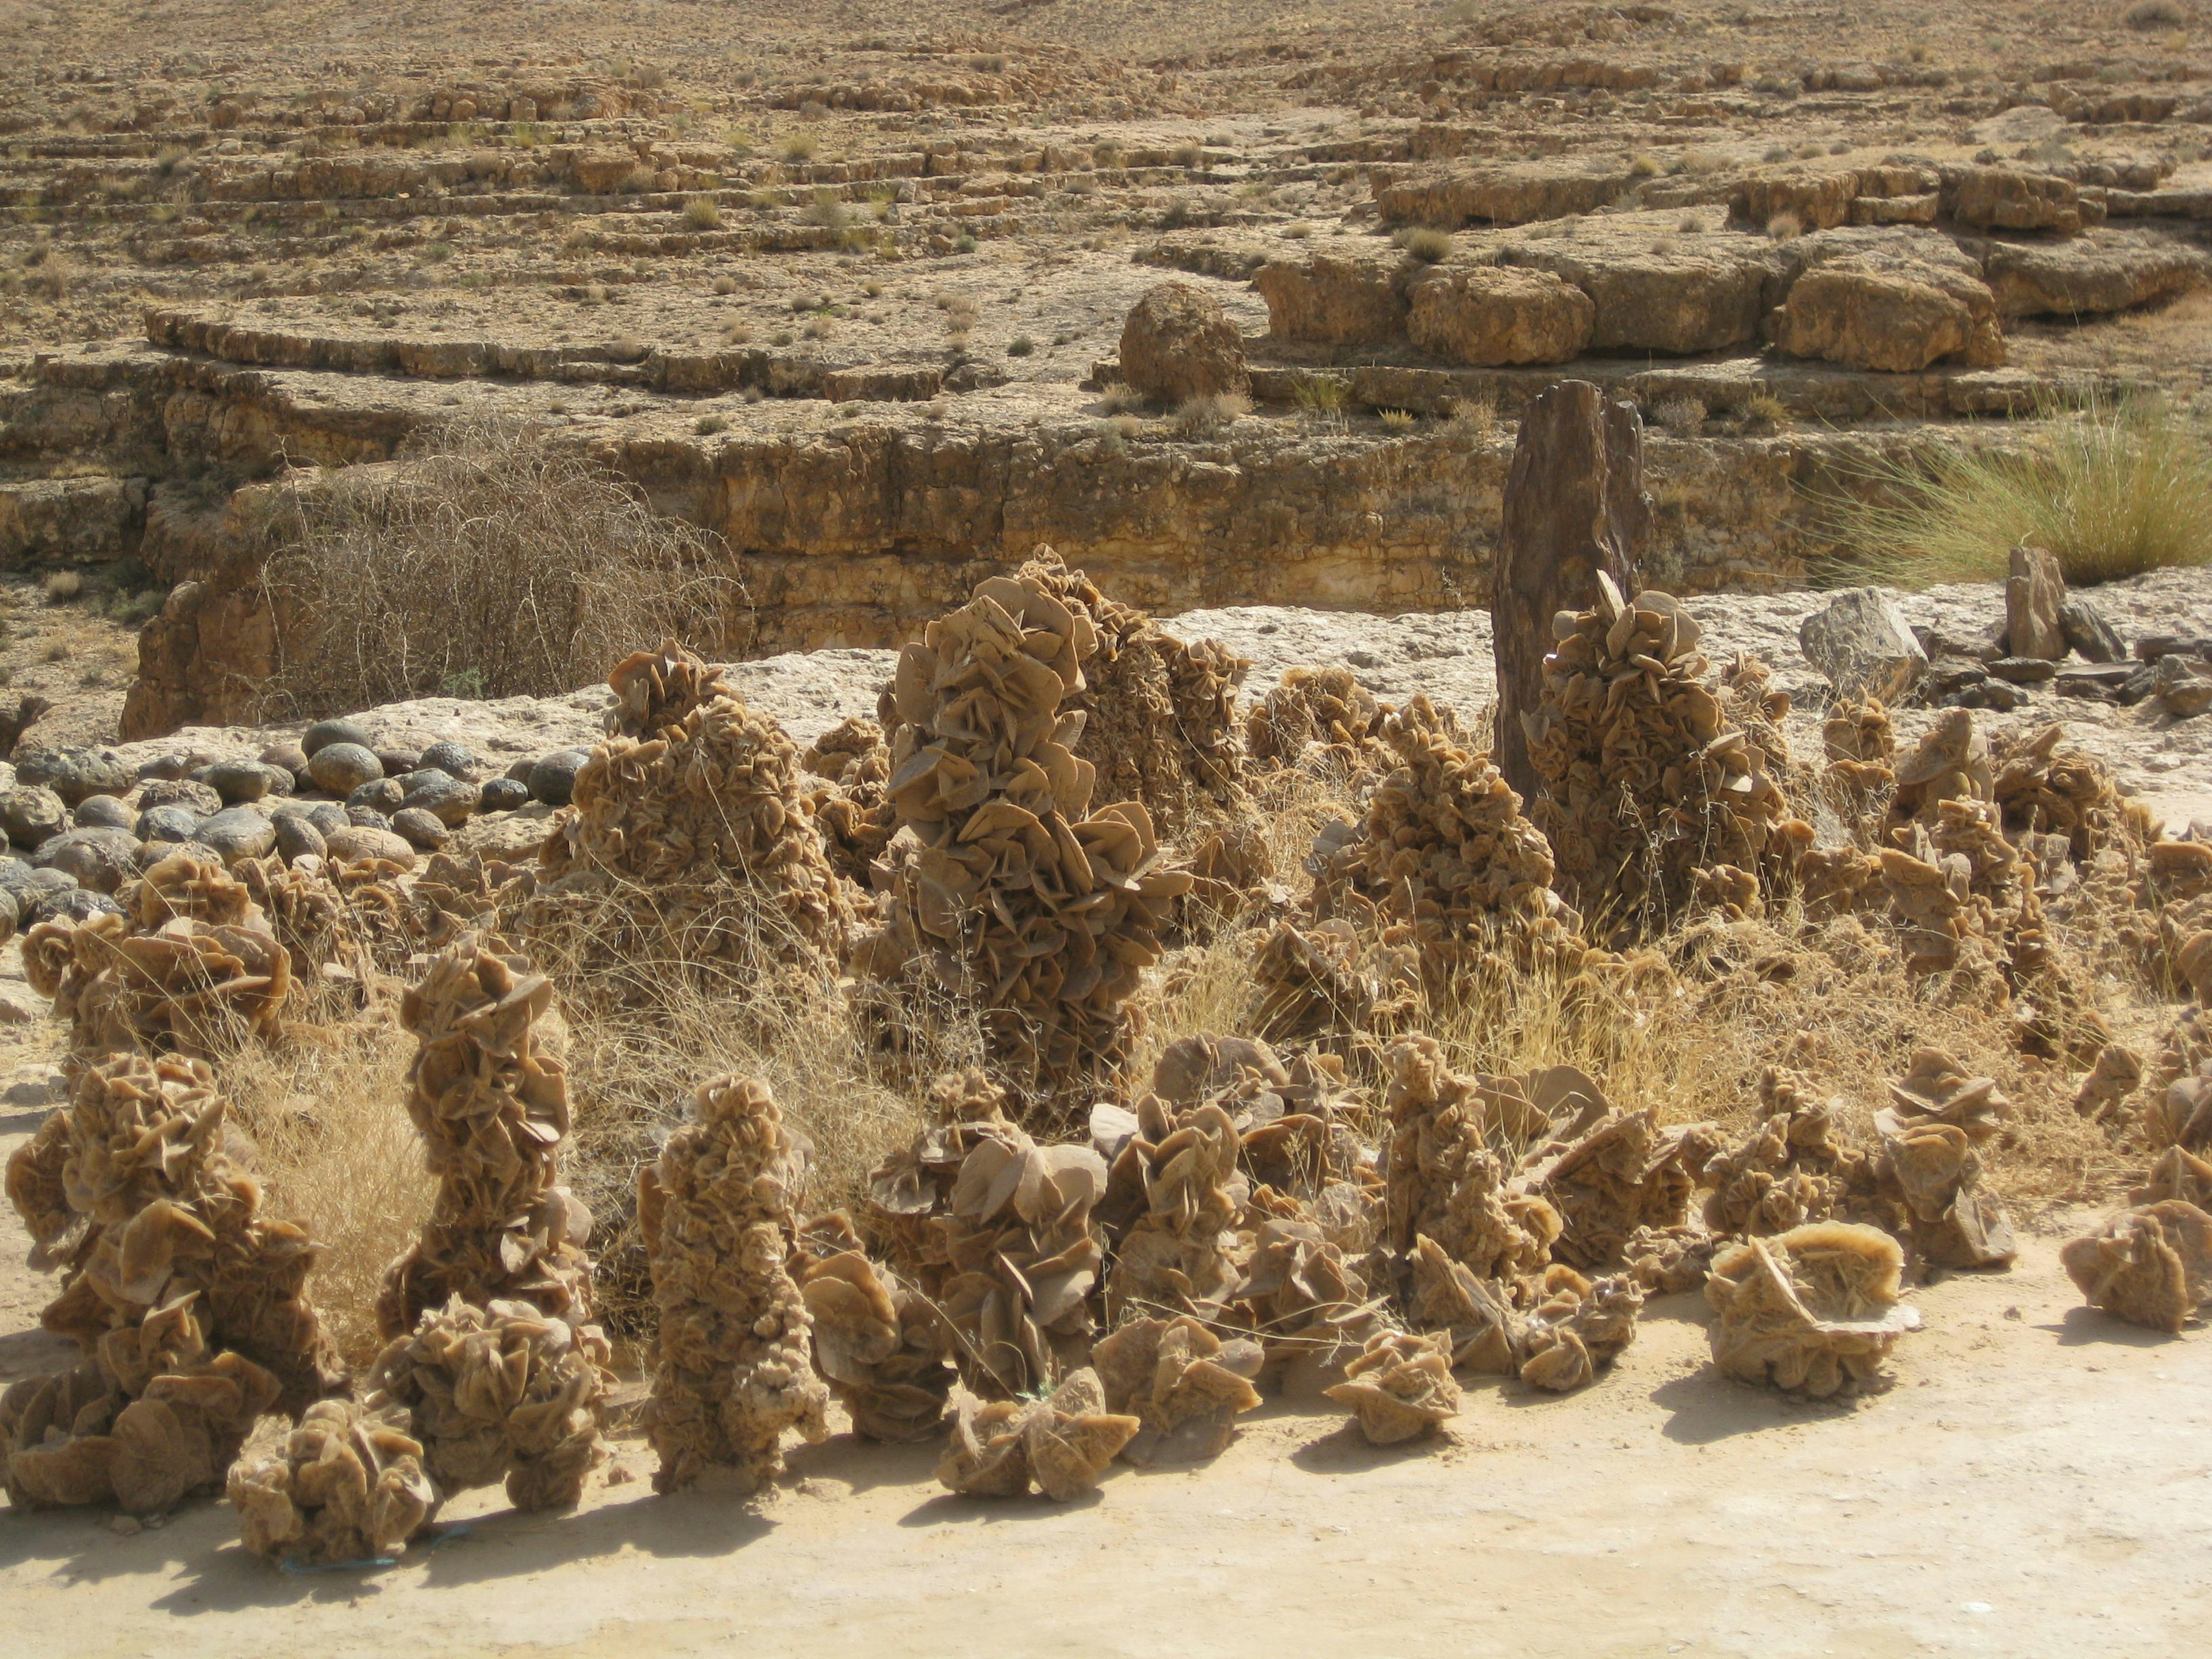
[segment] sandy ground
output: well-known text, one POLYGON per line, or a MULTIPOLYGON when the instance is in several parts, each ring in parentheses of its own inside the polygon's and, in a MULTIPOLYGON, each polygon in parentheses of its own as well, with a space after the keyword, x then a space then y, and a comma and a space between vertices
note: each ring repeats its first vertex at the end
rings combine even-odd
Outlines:
MULTIPOLYGON (((651 1494, 649 1451, 629 1437, 575 1514, 523 1517, 483 1491, 450 1507, 445 1534, 392 1569, 286 1575, 243 1552, 228 1505, 204 1501, 129 1537, 94 1513, 0 1511, 0 1621, 10 1659, 198 1655, 1024 1654, 1607 1655, 2154 1655, 2199 1653, 2212 1612, 2212 1369, 2203 1333, 2169 1340, 2082 1309, 2056 1264, 2057 1236, 2031 1237, 2014 1271, 1950 1279, 1915 1293, 1929 1328, 1904 1345, 1891 1390, 1854 1405, 1802 1404, 1721 1380, 1707 1364, 1701 1295, 1650 1304, 1636 1344, 1595 1387, 1562 1400, 1478 1381, 1448 1434, 1402 1449, 1370 1449, 1329 1406, 1292 1389, 1269 1400, 1216 1465, 1195 1473, 1115 1472, 1087 1504, 958 1499, 935 1486, 933 1448, 878 1448, 843 1435, 793 1454, 787 1480, 764 1497, 651 1494)), ((23 1236, 9 1216, 0 1288, 0 1381, 60 1363, 60 1346, 34 1329, 46 1284, 22 1266, 23 1236)), ((19 1042, 1 1053, 0 1154, 38 1125, 40 1058, 19 1042)))

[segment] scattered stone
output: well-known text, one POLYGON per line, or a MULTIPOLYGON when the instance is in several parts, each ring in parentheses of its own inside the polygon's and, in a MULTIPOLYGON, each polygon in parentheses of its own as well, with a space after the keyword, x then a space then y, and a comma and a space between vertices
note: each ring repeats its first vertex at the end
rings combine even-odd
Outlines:
POLYGON ((1964 708, 1978 708, 1997 712, 2013 712, 2025 706, 2030 700, 2028 693, 2004 681, 1986 678, 1978 684, 1965 687, 1937 700, 1937 706, 1964 708))
POLYGON ((79 885, 94 891, 112 894, 137 872, 140 842, 131 830, 113 828, 72 829, 48 839, 31 855, 33 867, 55 869, 72 877, 79 885))
POLYGON ((270 817, 245 805, 226 809, 199 823, 197 839, 216 850, 227 865, 243 858, 258 858, 267 855, 276 846, 276 827, 270 817))
POLYGON ((419 769, 422 763, 420 751, 402 747, 386 747, 374 751, 386 775, 397 777, 419 769))
POLYGON ((1839 696, 1857 701, 1870 696, 1894 703, 1917 685, 1929 666, 1928 656, 1890 596, 1880 588, 1863 587, 1842 591, 1823 609, 1806 617, 1799 630, 1800 647, 1809 662, 1826 675, 1839 696))
POLYGON ((2052 679, 2058 671, 2058 664, 2051 659, 2034 657, 2006 657, 1996 659, 1988 665, 1988 672, 1999 678, 2021 685, 2040 684, 2052 679))
POLYGON ((346 796, 385 775, 385 769, 375 754, 366 746, 348 741, 330 742, 311 752, 307 773, 316 786, 335 795, 346 796))
POLYGON ((421 806, 404 807, 392 816, 392 829, 417 848, 427 851, 437 849, 450 838, 451 831, 447 824, 434 812, 421 806))
POLYGON ((479 810, 485 812, 512 811, 526 805, 532 798, 528 782, 511 777, 501 777, 487 781, 482 787, 479 810))
POLYGON ((2043 658, 2055 661, 2065 656, 2068 647, 2059 614, 2068 595, 2057 556, 2045 550, 2023 545, 2012 549, 2006 591, 2008 653, 2013 657, 2043 658))
POLYGON ((1247 392, 1249 383, 1242 337, 1212 296, 1187 283, 1170 281, 1151 289, 1130 311, 1121 337, 1120 359, 1123 380, 1141 395, 1171 406, 1193 398, 1247 392))
POLYGON ((445 739, 433 744, 423 751, 421 761, 422 767, 437 769, 457 779, 466 779, 477 769, 477 763, 476 756, 467 744, 454 739, 445 739))
POLYGON ((1596 307, 1582 290, 1551 272, 1504 266, 1430 266, 1409 284, 1411 307, 1407 326, 1411 342, 1421 350, 1458 364, 1478 366, 1564 362, 1579 355, 1590 342, 1596 307))
POLYGON ((405 799, 405 790, 396 778, 379 778, 358 786, 347 795, 345 803, 349 807, 360 806, 370 808, 386 816, 400 808, 405 799))
POLYGON ((2060 626, 2067 644, 2087 661, 2096 665, 2124 662, 2128 653, 2120 635, 2094 602, 2080 595, 2068 594, 2062 604, 2059 615, 2060 626))
POLYGON ((113 897, 72 884, 69 887, 47 892, 37 900, 26 921, 32 925, 57 920, 80 923, 96 915, 119 913, 121 908, 113 897))
POLYGON ((311 762, 325 747, 342 744, 373 750, 374 740, 366 728, 357 721, 343 719, 320 720, 308 726, 301 740, 300 747, 311 762))
POLYGON ((352 823, 346 807, 340 803, 325 801, 312 804, 305 817, 325 838, 352 823))
POLYGON ((308 757, 303 747, 296 743, 277 743, 264 748, 257 757, 264 764, 280 768, 296 779, 307 775, 308 757))
POLYGON ((223 809, 224 803, 217 792, 205 784, 181 777, 175 779, 154 779, 140 784, 137 798, 138 806, 143 810, 173 805, 185 809, 198 817, 210 816, 223 809))
POLYGON ((307 814, 289 811, 274 818, 276 852, 288 865, 307 854, 320 857, 327 855, 325 837, 307 814))
POLYGON ((246 804, 262 799, 270 790, 270 769, 258 762, 235 761, 219 763, 204 769, 199 779, 217 792, 226 806, 246 804))
POLYGON ((2167 635, 2151 635, 2138 638, 2132 653, 2137 660, 2148 664, 2167 655, 2182 654, 2212 659, 2212 639, 2201 636, 2167 635))
POLYGON ((590 757, 587 750, 573 748, 553 751, 538 760, 532 766, 527 781, 532 798, 549 805, 564 806, 571 803, 577 771, 590 757))
POLYGON ((18 786, 48 787, 71 807, 95 793, 127 796, 137 781, 134 770, 110 749, 72 748, 33 750, 14 758, 18 786))
POLYGON ((2152 668, 2152 695, 2164 711, 2179 718, 2191 718, 2212 708, 2212 668, 2199 659, 2175 654, 2159 658, 2152 668))
POLYGON ((2006 655, 2004 628, 2001 623, 1992 623, 1977 629, 1959 630, 1941 626, 1925 628, 1916 627, 1911 630, 1931 660, 1945 655, 1962 657, 1985 663, 2006 655))
POLYGON ((111 793, 89 796, 77 805, 72 816, 74 823, 80 828, 130 828, 134 822, 134 814, 126 801, 111 793))
POLYGON ((201 817, 182 806, 164 805, 149 808, 139 815, 134 827, 137 839, 147 843, 182 842, 197 838, 201 817))
POLYGON ((47 787, 20 784, 0 797, 0 825, 11 842, 20 847, 36 848, 67 827, 69 809, 60 794, 47 787))
POLYGON ((390 830, 390 815, 372 806, 349 804, 344 809, 348 825, 384 831, 390 830))
POLYGON ((328 856, 343 864, 365 860, 386 860, 411 870, 416 863, 416 851, 404 838, 387 829, 351 824, 326 836, 328 856))

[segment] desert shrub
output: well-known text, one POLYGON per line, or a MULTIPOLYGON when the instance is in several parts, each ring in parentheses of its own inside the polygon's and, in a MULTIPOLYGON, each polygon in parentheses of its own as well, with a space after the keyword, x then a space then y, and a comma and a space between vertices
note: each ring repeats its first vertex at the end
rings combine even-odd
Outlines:
POLYGON ((1413 411, 1400 408, 1389 408, 1378 410, 1380 421, 1387 429, 1395 432, 1409 431, 1416 426, 1419 418, 1413 411))
POLYGON ((1453 248, 1453 240, 1449 232, 1428 227, 1413 227, 1401 231, 1396 239, 1401 248, 1413 258, 1428 263, 1437 263, 1449 257, 1453 248))
POLYGON ((2136 0, 2136 3, 2130 5, 2123 14, 2123 21, 2129 27, 2145 32, 2180 27, 2187 21, 2185 9, 2175 0, 2136 0))
POLYGON ((722 222, 719 207, 712 198, 705 196, 693 196, 685 202, 683 211, 684 222, 692 230, 705 231, 719 228, 722 222))
POLYGON ((280 663, 264 693, 272 710, 307 717, 432 694, 455 674, 477 672, 485 696, 550 695, 594 681, 641 641, 673 636, 704 647, 719 642, 740 600, 719 538, 658 514, 611 472, 532 429, 462 420, 443 428, 425 449, 393 465, 352 469, 287 484, 264 504, 264 588, 280 619, 280 663))
POLYGON ((1874 485, 1872 503, 1839 506, 1840 530, 1857 563, 1873 568, 1900 586, 2001 579, 2006 573, 2010 548, 2026 542, 2057 554, 2069 584, 2096 584, 2160 568, 2212 563, 2212 452, 2198 423, 2160 399, 2097 398, 2072 415, 2046 409, 2047 429, 2020 450, 1960 449, 1917 466, 1904 461, 1870 467, 1857 482, 1874 485))
POLYGON ((795 162, 809 161, 818 149, 818 139, 813 131, 800 129, 788 135, 783 142, 782 153, 785 159, 795 162))
POLYGON ((1345 414, 1350 396, 1350 387, 1346 381, 1337 376, 1310 374, 1300 377, 1293 385, 1293 396, 1302 412, 1322 418, 1341 421, 1345 414))
POLYGON ((1179 406, 1176 414, 1176 427, 1186 436, 1213 432, 1244 416, 1253 408, 1249 398, 1233 392, 1190 397, 1179 406))

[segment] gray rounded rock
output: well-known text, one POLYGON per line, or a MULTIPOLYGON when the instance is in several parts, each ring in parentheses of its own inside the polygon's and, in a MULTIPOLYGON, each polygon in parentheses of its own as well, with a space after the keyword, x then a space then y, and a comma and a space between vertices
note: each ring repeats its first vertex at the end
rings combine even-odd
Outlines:
POLYGON ((204 863, 224 864, 223 856, 217 849, 197 839, 179 843, 147 843, 142 848, 142 868, 148 868, 169 858, 187 858, 204 863))
POLYGON ((205 784, 182 778, 174 780, 152 780, 140 785, 137 801, 142 810, 167 805, 180 806, 198 817, 208 817, 222 810, 224 804, 219 793, 205 784))
POLYGON ((270 792, 270 769, 256 761, 226 761, 206 769, 200 780, 216 791, 226 806, 259 801, 270 792))
POLYGON ((112 896, 73 885, 68 889, 43 896, 33 907, 28 920, 32 923, 65 919, 80 923, 97 915, 119 913, 121 907, 112 896))
POLYGON ((440 771, 425 771, 414 775, 422 781, 410 787, 403 800, 402 811, 421 810, 434 815, 447 829, 461 826, 477 808, 482 793, 480 787, 440 771))
POLYGON ((288 798, 295 793, 298 784, 293 774, 284 768, 265 762, 255 762, 267 777, 269 787, 266 798, 288 798))
POLYGON ((197 839, 201 816, 182 806, 164 805, 152 807, 140 814, 135 826, 135 834, 143 842, 180 842, 197 839))
MULTIPOLYGON (((366 805, 349 805, 344 809, 349 826, 371 829, 384 832, 390 830, 390 815, 376 808, 366 805)), ((325 831, 327 840, 331 832, 325 831)))
POLYGON ((527 782, 509 777, 501 777, 489 781, 482 786, 478 810, 486 812, 513 811, 527 804, 532 799, 527 782))
POLYGON ((257 757, 262 763, 280 768, 296 779, 307 774, 308 758, 303 747, 296 743, 278 743, 264 748, 257 757))
POLYGON ((21 784, 0 798, 0 827, 12 843, 27 848, 35 848, 66 828, 69 809, 60 795, 48 787, 21 784))
POLYGON ((40 873, 25 860, 10 856, 0 857, 0 914, 5 914, 11 929, 25 919, 39 891, 38 878, 40 873))
POLYGON ((386 771, 375 754, 366 746, 350 742, 337 742, 313 750, 308 763, 308 774, 318 787, 343 797, 367 784, 383 778, 386 771))
POLYGON ((404 790, 396 779, 380 778, 358 787, 347 795, 345 804, 349 806, 367 806, 386 815, 398 809, 404 798, 404 790))
POLYGON ((522 757, 512 763, 502 775, 506 779, 522 783, 527 788, 533 769, 538 763, 538 760, 529 757, 522 757))
POLYGON ((138 867, 139 840, 130 830, 112 828, 70 830, 49 839, 32 856, 34 868, 56 870, 72 877, 80 886, 101 893, 113 893, 138 867))
POLYGON ((347 827, 352 821, 348 815, 348 809, 340 802, 325 801, 313 804, 304 816, 325 839, 337 830, 347 827))
POLYGON ((300 748, 311 761, 323 749, 334 744, 343 744, 374 750, 374 739, 365 726, 355 720, 340 718, 318 721, 309 726, 301 738, 300 748))
POLYGON ((198 838, 217 852, 227 865, 243 858, 258 858, 267 855, 275 847, 276 830, 271 818, 248 807, 229 808, 203 821, 198 827, 198 838))
POLYGON ((174 781, 186 779, 194 764, 190 756, 181 752, 172 752, 155 757, 141 763, 137 769, 137 777, 143 781, 174 781))
POLYGON ((393 815, 392 821, 392 830, 416 848, 424 850, 434 850, 450 839, 451 830, 441 818, 427 809, 417 806, 404 808, 393 815))
POLYGON ((75 825, 80 828, 131 828, 135 821, 135 816, 128 803, 115 795, 101 794, 88 797, 77 805, 72 816, 75 825))
POLYGON ((68 747, 51 750, 35 750, 15 759, 18 784, 49 787, 71 806, 94 793, 128 794, 137 781, 134 769, 111 749, 68 747))
POLYGON ((343 864, 372 858, 387 860, 406 868, 413 868, 417 860, 414 848, 402 837, 390 830, 352 825, 327 837, 328 857, 343 864))
POLYGON ((387 746, 375 751, 386 775, 399 776, 419 769, 422 763, 420 750, 398 746, 387 746))
POLYGON ((477 758, 468 745, 456 739, 444 739, 432 744, 423 750, 421 759, 422 766, 438 769, 458 779, 467 779, 477 769, 477 758))
POLYGON ((276 851, 286 864, 289 864, 304 856, 325 857, 328 850, 324 835, 306 814, 294 812, 279 815, 274 820, 276 851))
POLYGON ((552 806, 568 805, 572 799, 576 774, 590 756, 582 749, 565 749, 548 754, 533 763, 529 781, 531 793, 536 799, 552 806))

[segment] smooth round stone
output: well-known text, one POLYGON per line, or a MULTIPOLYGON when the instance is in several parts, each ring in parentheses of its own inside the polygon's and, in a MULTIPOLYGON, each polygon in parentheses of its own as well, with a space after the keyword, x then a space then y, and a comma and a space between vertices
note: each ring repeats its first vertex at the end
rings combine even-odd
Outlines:
MULTIPOLYGON (((390 831, 390 815, 376 808, 362 805, 348 805, 344 809, 349 826, 371 829, 380 831, 390 831)), ((326 841, 335 840, 334 836, 326 831, 326 841)))
POLYGON ((77 923, 103 914, 118 914, 121 908, 112 896, 73 885, 68 890, 43 896, 33 907, 27 920, 31 924, 65 919, 77 923))
POLYGON ((135 821, 135 815, 127 802, 114 795, 102 794, 88 797, 76 806, 72 816, 75 825, 80 828, 131 828, 135 821))
POLYGON ((41 873, 23 860, 9 856, 0 858, 0 913, 5 913, 11 927, 23 920, 38 893, 38 877, 41 873))
POLYGON ((34 853, 32 861, 36 868, 57 870, 72 877, 79 885, 100 893, 113 893, 138 867, 139 841, 127 828, 73 829, 49 839, 34 853))
POLYGON ((339 802, 326 801, 313 803, 306 814, 307 819, 325 838, 338 830, 348 827, 352 821, 348 815, 348 809, 339 802))
POLYGON ((527 781, 510 777, 501 777, 488 781, 482 787, 478 810, 486 812, 513 811, 526 805, 532 799, 527 781))
POLYGON ((375 751, 386 775, 398 777, 419 769, 422 763, 421 752, 414 749, 395 746, 387 746, 375 751))
POLYGON ((458 779, 467 779, 477 769, 477 758, 468 745, 456 739, 446 739, 432 744, 422 751, 421 764, 425 767, 436 768, 458 779))
POLYGON ((294 775, 284 768, 264 762, 255 763, 267 776, 269 785, 268 794, 265 798, 288 798, 295 793, 298 785, 294 775))
POLYGON ((141 810, 166 805, 181 806, 198 817, 208 817, 222 810, 224 804, 218 792, 205 784, 182 778, 172 780, 151 780, 141 785, 137 799, 141 810))
POLYGON ((267 855, 275 847, 276 830, 271 818, 248 807, 231 807, 204 820, 198 825, 198 839, 216 850, 227 865, 243 858, 258 858, 267 855))
POLYGON ((155 757, 142 763, 137 769, 137 775, 142 781, 173 782, 186 779, 192 768, 191 757, 183 753, 173 752, 155 757))
POLYGON ((380 778, 357 787, 347 795, 345 804, 349 807, 357 805, 369 807, 386 816, 398 808, 404 799, 404 791, 397 779, 380 778))
POLYGON ((417 787, 445 779, 449 779, 453 775, 436 768, 419 767, 405 773, 392 775, 403 792, 411 792, 417 787))
POLYGON ((300 741, 300 749, 311 761, 324 748, 338 744, 346 744, 374 750, 374 740, 366 727, 358 722, 349 719, 339 718, 318 721, 307 726, 300 741))
POLYGON ((328 850, 325 836, 307 815, 295 812, 278 815, 274 820, 276 851, 288 866, 303 856, 324 857, 328 850))
POLYGON ((415 847, 424 851, 434 850, 450 839, 450 828, 432 811, 418 806, 404 808, 392 817, 392 830, 415 847))
POLYGON ((350 742, 338 742, 313 750, 308 762, 308 775, 317 787, 335 795, 345 796, 365 785, 384 778, 385 769, 376 755, 366 746, 350 742))
POLYGON ((139 815, 134 830, 137 838, 143 842, 181 842, 197 839, 201 816, 178 805, 161 805, 149 809, 139 815))
POLYGON ((264 749, 258 757, 262 763, 281 768, 296 779, 307 773, 308 757, 302 745, 296 743, 279 743, 264 749))
POLYGON ((94 793, 128 794, 137 781, 134 769, 111 750, 70 747, 52 750, 35 750, 15 759, 18 784, 50 787, 71 806, 94 793))
POLYGON ((256 761, 231 761, 220 763, 206 769, 200 780, 216 791, 226 805, 235 805, 259 800, 270 792, 270 769, 256 761))
POLYGON ((529 781, 532 795, 539 801, 556 807, 570 804, 577 772, 589 757, 587 751, 579 749, 558 750, 542 757, 533 764, 529 781))
POLYGON ((502 775, 506 779, 522 783, 527 787, 532 771, 538 763, 534 757, 522 757, 512 763, 502 775))
POLYGON ((412 869, 417 860, 415 850, 403 837, 389 830, 352 825, 328 836, 328 855, 332 860, 345 864, 365 859, 380 859, 412 869))
POLYGON ((402 811, 421 810, 432 813, 447 828, 459 828, 476 811, 481 797, 480 787, 440 771, 426 771, 414 775, 423 781, 409 790, 402 803, 402 811))
POLYGON ((43 786, 20 785, 0 798, 0 827, 14 844, 33 848, 63 830, 67 825, 69 809, 58 793, 43 786))

